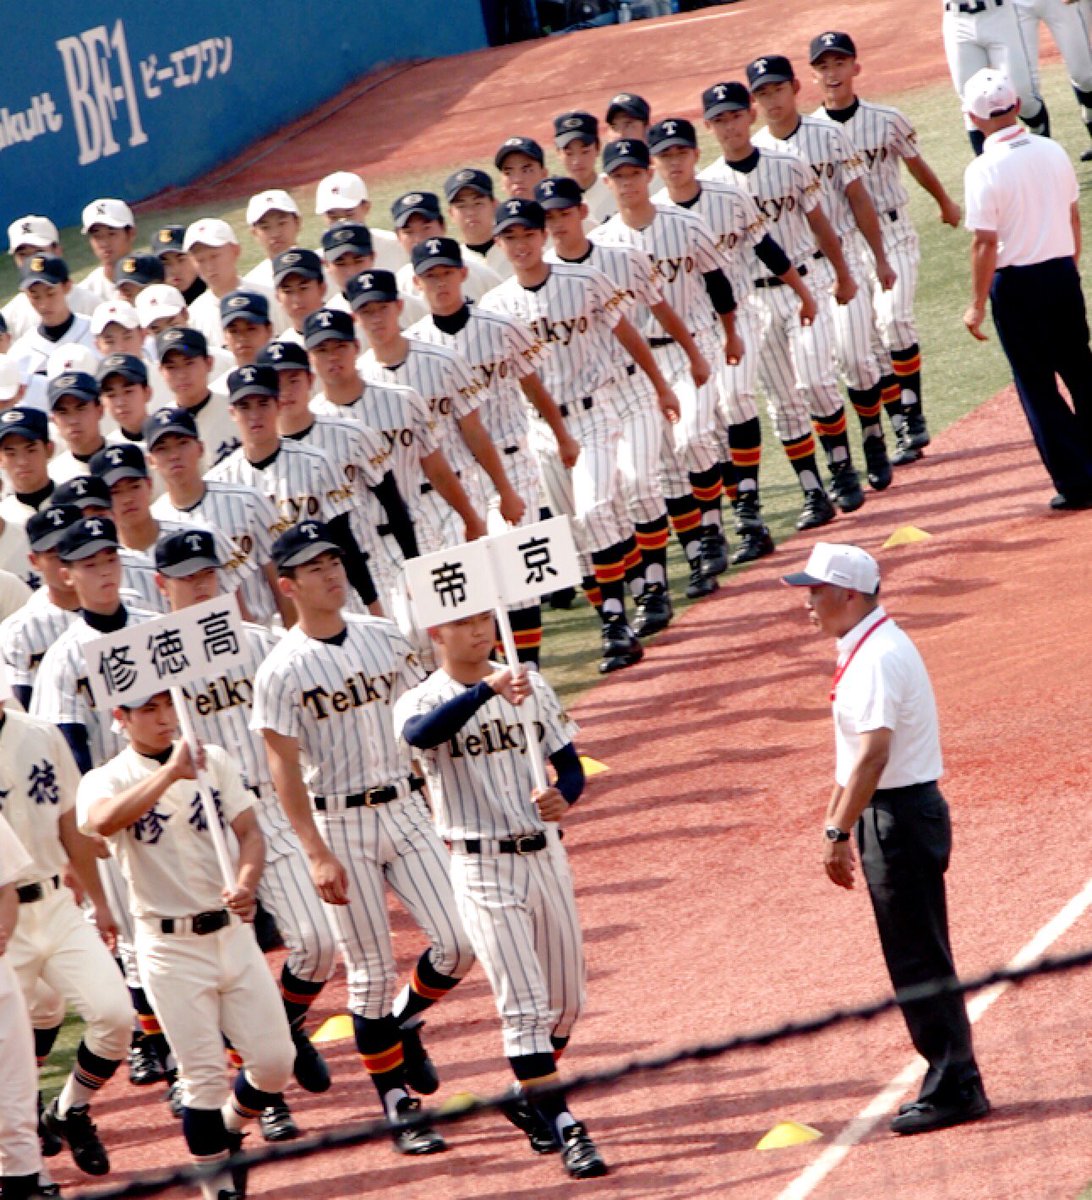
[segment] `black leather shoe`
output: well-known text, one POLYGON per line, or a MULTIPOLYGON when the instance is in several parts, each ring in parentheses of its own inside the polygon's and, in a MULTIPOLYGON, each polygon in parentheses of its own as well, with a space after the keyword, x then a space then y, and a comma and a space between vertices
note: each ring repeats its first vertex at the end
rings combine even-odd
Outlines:
POLYGON ((563 1165, 570 1176, 577 1179, 583 1179, 603 1176, 608 1173, 608 1168, 588 1134, 583 1124, 578 1122, 568 1127, 564 1133, 561 1153, 563 1165))
POLYGON ((557 1152, 561 1147, 555 1131, 549 1123, 530 1105, 525 1097, 521 1096, 502 1105, 501 1111, 508 1121, 525 1134, 534 1153, 542 1155, 557 1152))
POLYGON ((637 611, 632 628, 638 638, 648 637, 667 628, 673 617, 673 609, 669 592, 662 584, 648 584, 637 600, 636 607, 637 611))
POLYGON ((300 1136, 300 1131, 288 1107, 281 1097, 278 1102, 260 1112, 258 1122, 261 1135, 266 1142, 279 1142, 293 1140, 300 1136))
POLYGON ((905 424, 896 432, 895 443, 895 451, 890 457, 890 461, 893 467, 905 466, 918 461, 923 457, 922 451, 913 445, 908 429, 905 424))
POLYGON ((931 438, 923 411, 919 408, 905 412, 905 414, 909 444, 915 449, 921 450, 930 444, 931 438))
POLYGON ((881 491, 890 486, 893 478, 892 464, 888 456, 886 445, 881 435, 864 438, 863 445, 867 479, 872 490, 881 491))
POLYGON ((702 566, 702 561, 699 555, 690 563, 690 577, 685 593, 688 598, 695 599, 710 595, 718 590, 719 584, 716 576, 708 576, 703 573, 702 566))
POLYGON ((315 1094, 323 1093, 331 1087, 331 1077, 325 1060, 303 1029, 293 1029, 292 1038, 296 1051, 293 1069, 294 1078, 305 1091, 315 1094))
POLYGON ((804 504, 796 524, 796 528, 801 531, 824 526, 834 520, 837 514, 830 499, 822 488, 816 488, 805 493, 804 504))
POLYGON ((129 1080, 134 1086, 147 1086, 165 1080, 165 1071, 157 1053, 146 1038, 138 1035, 129 1049, 127 1057, 129 1080))
POLYGON ((635 664, 643 658, 644 650, 622 615, 606 618, 603 624, 602 635, 602 657, 598 666, 599 673, 608 674, 635 664))
MULTIPOLYGON (((430 1125, 417 1125, 394 1131, 392 1135, 395 1147, 399 1153, 409 1156, 422 1156, 441 1152, 447 1149, 446 1142, 430 1125)), ((397 1108, 398 1116, 403 1117, 416 1113, 420 1108, 420 1102, 416 1098, 406 1097, 398 1102, 397 1108)))
POLYGON ((845 461, 831 466, 831 476, 830 497, 842 512, 849 513, 856 511, 864 505, 866 498, 857 472, 850 461, 845 461))
POLYGON ((45 1106, 40 1092, 38 1098, 38 1132, 42 1156, 47 1158, 59 1155, 64 1147, 64 1141, 46 1125, 44 1119, 45 1106))
POLYGON ((917 1101, 902 1106, 889 1125, 892 1131, 903 1136, 928 1132, 978 1120, 986 1116, 990 1110, 990 1104, 981 1086, 975 1085, 961 1090, 962 1094, 950 1103, 936 1103, 929 1101, 917 1101))
POLYGON ((420 1031, 423 1027, 424 1022, 411 1029, 400 1029, 403 1050, 405 1078, 411 1088, 415 1091, 425 1095, 432 1095, 438 1090, 440 1081, 438 1073, 421 1040, 420 1031))
POLYGON ((44 1112, 42 1120, 46 1128, 67 1145, 77 1166, 80 1170, 89 1175, 100 1176, 108 1174, 110 1169, 109 1158, 86 1105, 71 1106, 63 1119, 57 1113, 57 1100, 54 1100, 44 1112))
POLYGON ((714 525, 702 525, 700 538, 702 573, 706 576, 716 576, 724 573, 728 567, 728 545, 722 530, 714 525))

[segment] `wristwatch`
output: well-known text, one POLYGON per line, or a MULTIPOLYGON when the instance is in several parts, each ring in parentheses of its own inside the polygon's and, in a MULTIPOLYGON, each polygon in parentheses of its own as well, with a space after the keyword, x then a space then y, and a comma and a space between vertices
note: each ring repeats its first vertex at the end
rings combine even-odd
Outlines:
POLYGON ((827 840, 837 843, 849 841, 851 835, 836 826, 831 825, 825 827, 824 833, 827 840))

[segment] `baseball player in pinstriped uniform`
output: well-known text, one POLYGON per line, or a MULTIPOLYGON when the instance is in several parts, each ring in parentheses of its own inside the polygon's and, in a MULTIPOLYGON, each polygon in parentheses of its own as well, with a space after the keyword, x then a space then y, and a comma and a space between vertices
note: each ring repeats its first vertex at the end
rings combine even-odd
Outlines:
MULTIPOLYGON (((1086 127, 1092 136, 1092 51, 1089 44, 1089 29, 1075 0, 1014 0, 1020 30, 1032 75, 1033 90, 1039 94, 1039 45, 1040 21, 1047 25, 1062 57, 1086 127)), ((1092 161, 1092 146, 1081 154, 1081 161, 1092 161)))
MULTIPOLYGON (((446 230, 439 198, 434 192, 409 192, 398 198, 391 207, 399 242, 407 255, 412 256, 413 247, 426 239, 444 237, 446 230)), ((464 259, 468 270, 467 291, 473 302, 478 300, 501 281, 500 276, 490 268, 484 257, 468 249, 464 259)), ((411 261, 399 268, 396 274, 399 288, 405 294, 414 296, 419 295, 411 261)))
MULTIPOLYGON (((863 178, 866 170, 853 144, 837 123, 801 115, 796 104, 800 86, 788 58, 773 55, 754 60, 747 70, 756 104, 769 123, 753 139, 758 146, 797 154, 818 179, 824 209, 843 250, 846 263, 859 286, 849 303, 839 305, 828 292, 819 298, 831 310, 834 325, 836 358, 846 382, 851 403, 859 418, 868 481, 875 490, 884 490, 893 480, 883 432, 880 369, 873 350, 875 322, 865 271, 858 248, 863 239, 873 259, 873 272, 883 290, 892 289, 896 275, 887 260, 878 216, 863 178)), ((836 474, 832 487, 844 510, 853 511, 856 499, 847 468, 836 474)), ((839 421, 836 414, 830 414, 818 425, 821 434, 839 421)))
MULTIPOLYGON (((420 1040, 421 1014, 454 987, 474 963, 473 951, 457 919, 445 851, 434 831, 407 748, 395 739, 391 711, 397 699, 424 678, 415 653, 391 621, 342 615, 347 586, 339 548, 321 523, 305 522, 283 533, 273 548, 283 588, 294 601, 300 618, 257 671, 251 727, 263 734, 276 793, 304 847, 318 894, 327 903, 346 965, 356 1043, 389 1119, 395 1122, 420 1106, 406 1088, 432 1094, 439 1080, 420 1040), (385 884, 389 885, 426 934, 431 944, 417 963, 410 983, 396 996, 396 970, 386 907, 385 884)), ((395 1148, 406 1154, 429 1154, 446 1148, 442 1138, 428 1127, 396 1129, 395 1148)))
MULTIPOLYGON (((822 421, 830 414, 842 413, 840 420, 824 429, 832 471, 853 470, 845 441, 844 411, 834 375, 833 322, 828 305, 819 302, 813 322, 803 326, 797 297, 766 266, 753 260, 755 295, 762 317, 759 377, 766 392, 771 420, 804 492, 804 505, 796 527, 804 530, 828 524, 837 514, 823 486, 816 459, 812 412, 822 421)), ((700 180, 725 181, 749 193, 770 223, 770 231, 815 295, 833 285, 835 299, 846 304, 857 290, 832 228, 821 208, 819 182, 798 157, 754 146, 750 134, 756 116, 748 89, 739 81, 714 84, 705 94, 717 102, 706 108, 706 124, 716 138, 724 155, 698 173, 700 180)), ((859 484, 847 494, 850 506, 860 498, 859 484)))
POLYGON ((895 270, 895 283, 889 290, 881 287, 867 255, 860 255, 871 290, 879 344, 874 347, 881 364, 881 396, 896 435, 897 450, 891 461, 897 466, 916 460, 929 439, 922 408, 920 345, 913 310, 920 259, 919 240, 907 214, 908 197, 900 176, 900 163, 904 161, 911 176, 936 200, 941 221, 958 229, 962 212, 920 154, 914 127, 900 111, 862 101, 855 94, 854 81, 861 71, 852 37, 845 33, 830 30, 813 39, 809 52, 814 76, 823 92, 824 104, 815 114, 840 123, 857 149, 865 169, 864 180, 879 216, 887 256, 895 270))
POLYGON ((589 217, 598 225, 618 211, 616 201, 606 181, 598 170, 598 159, 601 147, 598 119, 592 114, 580 110, 561 114, 554 118, 554 134, 555 146, 564 168, 564 173, 579 185, 583 193, 583 201, 588 210, 585 219, 589 217))
MULTIPOLYGON (((327 272, 332 281, 330 291, 335 292, 327 300, 326 307, 344 312, 351 312, 346 290, 351 279, 364 272, 375 269, 383 269, 374 250, 371 231, 358 223, 343 223, 328 228, 324 233, 322 243, 327 272)), ((404 328, 425 315, 426 307, 418 294, 400 289, 400 296, 403 306, 401 321, 404 328)))
POLYGON ((448 214, 465 248, 482 256, 501 281, 513 275, 511 265, 492 233, 494 221, 495 202, 493 180, 487 172, 476 168, 467 167, 453 173, 444 181, 444 194, 448 204, 448 214))
MULTIPOLYGON (((761 340, 761 317, 752 297, 758 260, 800 297, 800 322, 808 325, 815 317, 815 300, 795 267, 769 233, 767 222, 751 195, 728 183, 697 180, 699 153, 695 126, 680 118, 670 118, 654 125, 649 132, 651 157, 666 187, 652 197, 654 204, 676 204, 704 217, 727 264, 725 268, 737 302, 736 327, 744 344, 756 350, 761 340)), ((761 453, 761 427, 757 416, 756 397, 759 354, 747 353, 735 365, 721 362, 718 377, 721 436, 726 438, 724 489, 735 509, 735 528, 740 542, 729 561, 739 565, 773 553, 773 539, 762 520, 757 476, 761 453)), ((703 108, 715 109, 720 99, 716 86, 703 94, 703 108)))
POLYGON ((584 1129, 569 1112, 564 1096, 536 1097, 535 1087, 559 1082, 555 1063, 567 1045, 585 998, 585 971, 581 930, 567 858, 559 841, 547 836, 548 823, 558 823, 583 791, 584 775, 572 739, 576 731, 550 686, 538 673, 504 668, 491 661, 493 614, 486 612, 430 630, 442 668, 399 700, 393 713, 396 731, 420 758, 427 774, 437 827, 451 848, 451 878, 460 915, 494 993, 501 1020, 505 1052, 521 1090, 509 1117, 527 1132, 535 1151, 560 1150, 568 1174, 581 1179, 606 1174, 607 1168, 584 1129), (555 785, 538 793, 528 758, 532 753, 548 757, 556 776, 555 785), (528 748, 521 715, 528 710, 541 745, 528 748))

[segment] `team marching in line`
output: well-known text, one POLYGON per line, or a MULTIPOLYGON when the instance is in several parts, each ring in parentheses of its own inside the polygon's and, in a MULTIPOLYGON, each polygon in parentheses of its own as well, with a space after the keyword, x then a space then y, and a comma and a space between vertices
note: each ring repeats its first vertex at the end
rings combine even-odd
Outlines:
MULTIPOLYGON (((268 1141, 297 1136, 284 1089, 327 1090, 331 1075, 305 1030, 309 1010, 343 957, 356 1044, 402 1154, 434 1154, 446 1143, 414 1114, 440 1078, 422 1040, 423 1016, 480 961, 494 992, 515 1085, 505 1116, 576 1179, 605 1174, 605 1162, 558 1087, 558 1064, 584 1003, 584 954, 571 874, 556 828, 585 785, 572 725, 543 676, 495 661, 491 613, 426 630, 415 626, 403 579, 404 560, 482 536, 490 527, 536 522, 543 506, 572 518, 589 600, 601 614, 603 674, 640 661, 642 641, 672 621, 666 550, 672 528, 686 556, 689 597, 709 595, 726 569, 774 551, 761 508, 759 390, 803 493, 798 529, 818 528, 866 503, 861 477, 879 491, 928 444, 913 303, 920 255, 899 167, 904 163, 953 227, 961 212, 922 157, 906 116, 856 97, 857 53, 850 35, 832 30, 812 40, 809 60, 825 106, 803 115, 791 61, 771 53, 702 93, 703 116, 722 153, 702 170, 695 125, 620 92, 600 122, 586 111, 558 115, 553 140, 566 174, 550 176, 541 144, 524 135, 504 141, 490 173, 470 165, 447 178, 443 194, 408 192, 393 204, 394 234, 371 227, 364 181, 341 171, 319 183, 315 209, 327 219, 320 252, 298 246, 300 213, 284 190, 253 196, 246 219, 266 258, 241 277, 237 234, 218 218, 164 228, 138 253, 132 210, 117 198, 89 203, 82 227, 101 266, 73 283, 52 221, 29 214, 8 230, 22 282, 0 326, 0 646, 11 696, 0 708, 0 1045, 0 1170, 4 1200, 57 1193, 41 1160, 67 1149, 85 1174, 110 1171, 90 1106, 125 1059, 134 1085, 162 1082, 210 1200, 245 1194, 245 1173, 223 1166, 253 1120, 268 1141), (202 752, 186 748, 169 693, 109 712, 93 707, 82 647, 98 636, 230 591, 237 593, 252 664, 186 690, 202 752), (70 1007, 86 1022, 74 1066, 58 1098, 35 1112, 36 1080, 70 1007), (420 927, 429 945, 399 988, 387 912, 388 885, 420 927), (235 885, 224 888, 195 780, 203 766, 236 850, 235 885), (259 901, 288 950, 277 985, 249 927, 259 901), (530 706, 555 783, 537 791, 519 716, 530 706), (861 426, 863 462, 854 462, 840 380, 861 426), (733 506, 734 552, 724 534, 723 499, 733 506)), ((512 611, 519 660, 537 666, 543 627, 538 603, 512 611)))

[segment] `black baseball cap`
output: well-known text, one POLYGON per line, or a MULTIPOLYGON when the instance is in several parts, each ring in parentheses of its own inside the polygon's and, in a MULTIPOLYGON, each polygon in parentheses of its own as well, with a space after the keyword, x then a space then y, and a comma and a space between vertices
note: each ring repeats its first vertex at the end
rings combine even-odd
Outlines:
POLYGON ((532 159, 541 165, 545 164, 545 154, 540 144, 532 138, 520 136, 514 136, 505 140, 495 154, 494 161, 495 166, 500 169, 507 157, 515 153, 521 153, 532 159))
POLYGON ((131 283, 143 286, 165 282, 165 273, 163 265, 158 256, 150 253, 127 256, 116 263, 114 270, 114 284, 131 283))
POLYGON ((738 81, 723 81, 712 85, 702 93, 702 106, 704 119, 710 120, 726 112, 747 110, 751 107, 751 96, 746 86, 738 81))
POLYGON ((224 328, 239 318, 251 324, 271 325, 269 302, 265 295, 252 291, 241 289, 230 292, 220 300, 220 322, 224 328))
POLYGON ((848 33, 839 31, 826 31, 812 39, 809 49, 809 62, 814 63, 825 53, 830 52, 852 57, 857 57, 857 51, 854 41, 848 33))
POLYGON ((350 313, 334 309, 322 308, 308 315, 303 325, 304 346, 309 350, 325 341, 334 340, 349 342, 355 340, 356 334, 353 319, 350 313))
POLYGON ((143 439, 149 451, 159 440, 168 435, 177 435, 197 440, 200 436, 195 419, 187 409, 179 406, 159 409, 146 419, 143 429, 143 439))
POLYGON ((255 360, 256 364, 276 371, 294 369, 310 370, 310 362, 305 347, 294 341, 275 340, 269 342, 259 350, 255 360))
POLYGON ((109 488, 101 477, 94 475, 84 475, 75 477, 57 486, 51 497, 52 504, 58 506, 73 506, 82 511, 89 508, 111 509, 112 503, 109 488))
POLYGON ((349 250, 360 255, 374 255, 374 247, 371 232, 365 225, 355 222, 339 222, 327 228, 322 235, 321 246, 326 259, 330 261, 335 261, 349 250))
POLYGON ((573 178, 555 176, 542 181, 535 186, 534 198, 544 211, 575 207, 583 203, 583 190, 573 178))
POLYGON ((604 148, 602 158, 604 171, 608 173, 621 166, 632 165, 649 169, 651 160, 648 145, 643 141, 627 138, 609 142, 604 148))
POLYGON ((593 114, 582 111, 573 111, 558 115, 554 120, 555 145, 559 149, 563 148, 571 142, 578 139, 591 143, 599 140, 599 121, 593 114))
POLYGON ((98 402, 100 398, 100 388, 94 377, 85 372, 75 371, 62 373, 49 382, 47 393, 48 408, 52 410, 59 399, 65 396, 73 396, 86 403, 98 402))
POLYGON ((513 198, 500 203, 495 210, 493 233, 495 237, 509 228, 517 226, 541 230, 545 230, 545 213, 542 207, 537 201, 524 198, 513 198))
POLYGON ((229 397, 228 404, 234 404, 247 396, 278 396, 279 384, 276 371, 270 367, 256 364, 244 366, 230 372, 226 381, 229 397))
POLYGON ((428 238, 414 246, 411 255, 414 273, 420 275, 434 267, 445 266, 461 268, 464 264, 461 247, 456 240, 448 237, 428 238))
POLYGON ((16 435, 30 441, 38 441, 44 443, 49 442, 49 421, 46 413, 36 408, 16 405, 0 413, 0 441, 10 435, 16 435))
POLYGON ((110 377, 116 375, 121 377, 130 382, 148 386, 148 372, 143 360, 133 355, 117 353, 109 355, 100 362, 96 375, 97 380, 100 386, 110 377))
POLYGON ((156 542, 154 555, 156 568, 162 575, 171 578, 185 578, 207 569, 221 567, 212 532, 202 528, 176 530, 163 536, 156 542))
POLYGON ((111 488, 117 483, 127 479, 146 479, 149 474, 144 454, 139 446, 131 442, 110 444, 96 453, 89 462, 91 474, 99 477, 111 488))
POLYGON ((298 275, 305 279, 319 281, 324 279, 323 265, 320 256, 312 250, 301 248, 292 248, 278 255, 273 260, 272 267, 273 283, 278 285, 291 275, 298 275))
POLYGON ((181 225, 169 225, 160 228, 155 234, 150 244, 150 252, 159 257, 169 253, 185 253, 184 242, 186 227, 181 225))
POLYGON ((651 155, 661 154, 668 149, 679 146, 694 149, 698 147, 697 135, 693 124, 688 120, 681 118, 668 118, 651 126, 648 133, 648 146, 651 155))
POLYGON ((190 358, 209 357, 207 341, 203 333, 193 328, 173 326, 162 331, 156 338, 156 348, 160 362, 169 351, 179 351, 190 358))
POLYGON ((304 564, 325 553, 331 552, 341 556, 343 551, 331 535, 326 524, 315 521, 305 521, 289 528, 274 541, 271 554, 279 572, 304 564))
POLYGON ((28 517, 25 527, 26 533, 31 550, 37 553, 56 549, 66 529, 82 518, 81 510, 73 505, 64 505, 52 504, 28 517))
POLYGON ((57 546, 60 559, 65 562, 78 561, 89 557, 103 549, 119 549, 115 524, 111 519, 103 516, 82 518, 67 527, 57 546))
POLYGON ((606 113, 606 121, 609 125, 617 114, 629 115, 647 124, 651 121, 651 109, 649 103, 642 97, 632 93, 625 92, 614 95, 609 102, 606 113))
MULTIPOLYGON (((351 307, 354 311, 371 302, 390 302, 398 299, 398 289, 395 277, 390 271, 376 269, 362 272, 350 279, 345 289, 345 294, 351 307)), ((349 325, 351 329, 352 322, 350 318, 349 325)))
POLYGON ((391 205, 391 212, 396 228, 403 228, 413 214, 420 215, 433 220, 442 220, 442 212, 439 198, 435 193, 414 191, 399 196, 391 205))
POLYGON ((790 82, 796 78, 789 58, 782 55, 769 55, 754 59, 746 68, 747 79, 752 92, 763 85, 790 82))
POLYGON ((56 256, 37 254, 26 261, 20 272, 20 290, 26 290, 36 283, 41 283, 51 286, 63 284, 69 280, 69 273, 65 260, 56 256))
POLYGON ((474 168, 463 168, 449 176, 445 181, 443 187, 446 199, 450 202, 466 187, 488 198, 493 198, 494 190, 492 178, 485 171, 474 168))

